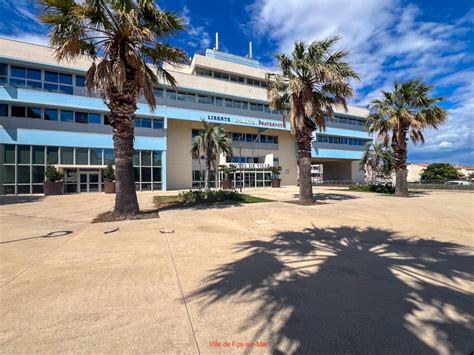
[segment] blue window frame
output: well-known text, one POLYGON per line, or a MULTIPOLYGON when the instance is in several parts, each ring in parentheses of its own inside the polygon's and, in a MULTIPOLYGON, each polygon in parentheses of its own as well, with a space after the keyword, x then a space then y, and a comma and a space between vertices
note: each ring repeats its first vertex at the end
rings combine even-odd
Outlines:
POLYGON ((61 121, 66 122, 73 122, 74 118, 73 116, 73 112, 71 111, 69 111, 61 110, 61 121))
POLYGON ((45 109, 44 112, 44 119, 46 120, 57 121, 58 119, 58 110, 54 109, 45 109))

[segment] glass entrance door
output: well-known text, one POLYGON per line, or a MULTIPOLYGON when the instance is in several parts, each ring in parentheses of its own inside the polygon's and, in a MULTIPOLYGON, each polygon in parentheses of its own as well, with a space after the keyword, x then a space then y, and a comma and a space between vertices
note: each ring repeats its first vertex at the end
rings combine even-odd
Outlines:
POLYGON ((80 170, 79 175, 79 192, 100 192, 101 190, 101 184, 100 173, 97 171, 93 171, 81 172, 80 170))

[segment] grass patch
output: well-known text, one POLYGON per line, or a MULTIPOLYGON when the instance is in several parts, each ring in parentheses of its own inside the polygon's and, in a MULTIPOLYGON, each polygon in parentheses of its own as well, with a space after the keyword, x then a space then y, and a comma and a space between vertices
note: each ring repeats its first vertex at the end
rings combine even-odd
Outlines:
POLYGON ((201 190, 190 190, 185 192, 181 192, 179 195, 167 196, 155 196, 154 199, 155 206, 159 209, 174 207, 192 207, 202 205, 221 205, 244 204, 270 202, 272 202, 272 200, 239 193, 233 190, 218 190, 206 192, 201 190))

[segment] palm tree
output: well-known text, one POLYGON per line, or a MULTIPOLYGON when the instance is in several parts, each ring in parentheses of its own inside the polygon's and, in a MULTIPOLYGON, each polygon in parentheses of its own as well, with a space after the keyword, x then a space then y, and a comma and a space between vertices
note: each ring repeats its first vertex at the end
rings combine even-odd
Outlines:
POLYGON ((180 49, 172 47, 163 42, 183 28, 183 22, 176 14, 162 11, 153 0, 40 0, 43 8, 42 21, 51 26, 50 41, 58 61, 86 57, 93 62, 86 75, 86 87, 89 91, 99 93, 110 111, 109 117, 112 128, 115 154, 116 192, 114 215, 124 217, 140 213, 135 188, 133 165, 134 118, 139 96, 143 94, 152 111, 156 105, 153 90, 160 78, 174 87, 176 82, 172 75, 163 68, 163 63, 182 64, 186 59, 186 54, 180 49), (155 64, 155 70, 148 65, 155 64))
POLYGON ((433 89, 433 86, 425 84, 419 79, 394 84, 393 92, 382 91, 383 97, 381 100, 376 99, 372 101, 371 110, 372 111, 367 120, 367 123, 370 133, 376 132, 386 145, 390 142, 395 158, 396 187, 395 194, 398 196, 408 196, 407 175, 407 149, 408 135, 414 144, 419 142, 424 143, 424 139, 423 130, 429 127, 436 129, 447 120, 447 111, 436 104, 444 99, 440 97, 432 97, 429 92, 433 89))
POLYGON ((392 150, 388 147, 381 143, 376 142, 372 142, 367 144, 362 158, 360 162, 360 169, 370 173, 372 183, 375 183, 378 176, 386 177, 390 175, 393 170, 394 166, 394 158, 392 150))
POLYGON ((353 95, 353 89, 349 83, 350 79, 359 79, 358 75, 344 59, 348 56, 348 51, 335 51, 332 46, 337 42, 338 38, 334 37, 321 41, 315 41, 308 46, 303 42, 295 42, 295 46, 290 58, 283 54, 277 56, 281 74, 267 73, 268 81, 268 97, 271 108, 279 110, 285 110, 284 120, 288 109, 292 133, 295 135, 297 144, 297 161, 299 169, 299 200, 303 202, 313 202, 313 196, 311 174, 311 148, 312 136, 315 129, 325 130, 327 116, 333 119, 334 115, 334 106, 341 106, 347 111, 346 99, 353 95))
POLYGON ((230 157, 233 155, 232 148, 232 144, 223 126, 215 126, 203 120, 204 129, 200 131, 198 136, 194 139, 191 151, 193 159, 199 159, 201 162, 201 156, 206 156, 206 167, 204 179, 205 190, 210 191, 210 182, 209 184, 211 168, 214 168, 214 172, 217 173, 218 165, 218 159, 221 152, 230 157))

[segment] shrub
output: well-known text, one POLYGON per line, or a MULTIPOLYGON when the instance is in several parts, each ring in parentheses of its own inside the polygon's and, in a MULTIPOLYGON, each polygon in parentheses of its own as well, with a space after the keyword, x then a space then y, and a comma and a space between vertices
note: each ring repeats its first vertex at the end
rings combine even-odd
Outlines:
POLYGON ((54 166, 48 164, 45 170, 44 176, 45 174, 46 181, 55 182, 56 182, 62 179, 63 177, 63 173, 59 172, 54 166))
POLYGON ((389 194, 394 194, 395 192, 395 188, 391 183, 385 184, 361 184, 357 183, 349 186, 349 189, 353 191, 368 192, 384 193, 389 194))
POLYGON ((271 167, 270 170, 272 174, 272 179, 279 179, 280 173, 281 175, 282 168, 281 166, 277 166, 275 167, 271 167))
POLYGON ((108 164, 104 172, 104 177, 105 181, 112 182, 115 180, 115 173, 114 169, 111 164, 108 164))
POLYGON ((425 168, 421 174, 421 180, 438 180, 440 181, 453 180, 460 178, 460 173, 451 165, 447 163, 434 163, 425 168))
POLYGON ((205 203, 228 202, 244 202, 244 195, 239 193, 234 190, 221 190, 209 191, 207 192, 203 190, 190 190, 188 191, 179 193, 178 198, 179 201, 185 203, 200 203, 207 202, 205 203))

